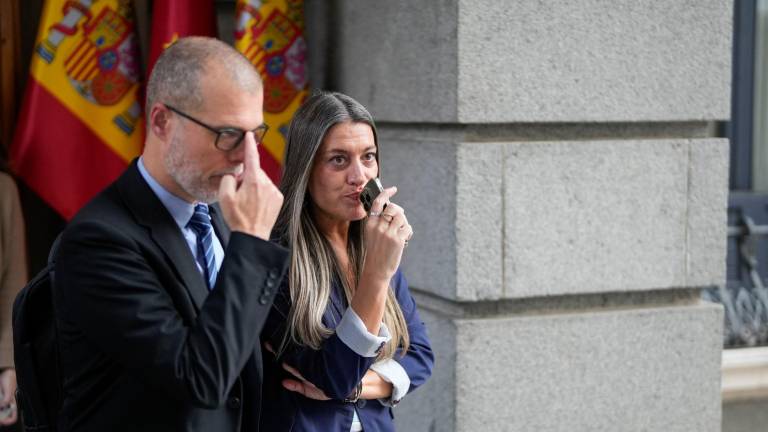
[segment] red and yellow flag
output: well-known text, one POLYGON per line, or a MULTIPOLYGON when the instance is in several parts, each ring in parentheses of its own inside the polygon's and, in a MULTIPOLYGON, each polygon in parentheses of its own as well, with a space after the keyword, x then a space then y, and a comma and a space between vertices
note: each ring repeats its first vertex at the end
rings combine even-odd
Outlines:
POLYGON ((217 33, 216 26, 216 17, 213 0, 196 0, 192 2, 188 0, 156 0, 153 7, 151 40, 149 53, 148 76, 161 52, 179 38, 187 36, 203 36, 216 37, 217 33))
POLYGON ((304 29, 303 0, 237 0, 237 20, 235 34, 235 47, 247 57, 254 64, 261 74, 265 87, 264 100, 265 121, 270 127, 270 132, 266 135, 264 143, 260 146, 262 166, 275 182, 279 180, 288 126, 294 113, 308 95, 308 78, 306 66, 306 43, 303 35, 304 29))
POLYGON ((142 110, 137 97, 141 78, 138 44, 134 29, 132 4, 130 0, 69 0, 47 0, 43 9, 28 82, 11 152, 12 165, 26 184, 66 219, 70 219, 82 205, 117 177, 141 150, 143 125, 142 110))

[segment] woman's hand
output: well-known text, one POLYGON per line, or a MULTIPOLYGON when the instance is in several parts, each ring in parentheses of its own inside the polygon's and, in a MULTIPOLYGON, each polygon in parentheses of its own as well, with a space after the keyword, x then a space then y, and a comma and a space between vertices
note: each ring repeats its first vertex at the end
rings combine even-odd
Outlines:
MULTIPOLYGON (((282 363, 282 367, 288 372, 293 375, 296 379, 284 379, 282 382, 283 387, 290 391, 299 393, 308 398, 316 400, 330 400, 321 389, 317 388, 314 384, 305 379, 298 370, 285 363, 282 363)), ((265 349, 272 354, 275 355, 274 349, 269 342, 265 342, 264 345, 265 349)))
POLYGON ((366 255, 360 279, 350 306, 363 322, 369 333, 377 335, 382 322, 390 281, 399 266, 405 244, 413 232, 405 216, 404 210, 399 206, 388 201, 397 191, 397 187, 386 188, 374 201, 365 229, 366 255))
MULTIPOLYGON (((282 367, 296 378, 296 380, 286 379, 281 382, 287 390, 299 393, 308 398, 316 400, 331 400, 325 393, 303 377, 295 368, 283 363, 282 367)), ((368 370, 362 380, 362 390, 360 395, 360 399, 385 399, 391 397, 393 388, 391 383, 385 381, 382 377, 372 370, 368 370)))
MULTIPOLYGON (((362 389, 359 399, 385 399, 391 397, 393 388, 392 384, 386 381, 374 371, 368 369, 362 380, 362 389)), ((331 400, 325 393, 303 377, 295 368, 283 363, 283 368, 294 376, 295 380, 286 379, 281 382, 287 390, 299 393, 308 398, 316 400, 331 400)))
POLYGON ((368 370, 364 376, 362 382, 363 383, 360 399, 386 399, 392 396, 393 387, 392 384, 386 381, 377 373, 372 370, 368 370))
POLYGON ((295 380, 287 379, 283 380, 282 383, 287 390, 299 393, 308 398, 316 400, 331 400, 321 389, 317 388, 314 384, 305 379, 296 369, 283 362, 282 367, 296 378, 295 380))
POLYGON ((397 191, 396 186, 386 189, 374 200, 365 229, 366 252, 365 265, 363 269, 363 275, 377 281, 384 281, 388 283, 399 266, 404 248, 407 241, 413 233, 412 228, 409 224, 402 207, 388 201, 397 191))

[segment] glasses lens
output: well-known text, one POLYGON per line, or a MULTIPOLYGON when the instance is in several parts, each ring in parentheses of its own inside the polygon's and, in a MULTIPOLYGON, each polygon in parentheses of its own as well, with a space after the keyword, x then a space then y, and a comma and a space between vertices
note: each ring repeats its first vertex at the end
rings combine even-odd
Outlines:
POLYGON ((255 140, 259 143, 261 143, 268 129, 268 125, 264 124, 263 125, 254 130, 254 134, 255 140))
POLYGON ((225 130, 223 131, 219 131, 218 139, 216 145, 219 149, 227 151, 235 148, 240 142, 244 135, 244 132, 234 131, 229 131, 225 130))

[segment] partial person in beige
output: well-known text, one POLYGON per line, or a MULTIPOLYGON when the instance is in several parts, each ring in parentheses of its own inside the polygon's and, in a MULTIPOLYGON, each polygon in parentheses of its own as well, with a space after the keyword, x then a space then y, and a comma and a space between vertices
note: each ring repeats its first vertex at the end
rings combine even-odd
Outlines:
POLYGON ((13 360, 12 331, 11 321, 12 317, 12 308, 15 297, 27 281, 26 250, 24 236, 24 225, 17 187, 12 177, 3 171, 0 164, 0 371, 0 390, 2 394, 0 401, 0 426, 7 426, 15 423, 17 419, 17 411, 15 406, 14 397, 16 389, 16 377, 13 360), (3 408, 10 405, 12 409, 7 416, 3 408))

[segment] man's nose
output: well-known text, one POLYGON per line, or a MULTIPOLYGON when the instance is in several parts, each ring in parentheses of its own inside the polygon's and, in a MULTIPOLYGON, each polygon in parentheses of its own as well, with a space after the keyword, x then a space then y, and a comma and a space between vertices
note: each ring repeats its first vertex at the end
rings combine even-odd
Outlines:
POLYGON ((244 162, 245 158, 245 142, 249 134, 253 137, 253 132, 249 131, 244 134, 244 135, 238 146, 228 152, 227 151, 227 156, 230 162, 236 163, 240 163, 244 162))

